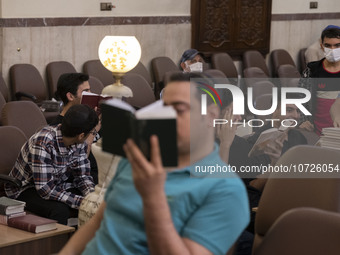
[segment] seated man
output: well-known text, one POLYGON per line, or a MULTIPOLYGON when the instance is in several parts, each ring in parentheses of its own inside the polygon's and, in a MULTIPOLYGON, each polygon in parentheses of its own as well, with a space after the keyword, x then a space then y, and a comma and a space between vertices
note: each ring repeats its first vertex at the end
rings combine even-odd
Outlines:
POLYGON ((197 255, 206 254, 225 255, 249 222, 249 209, 245 189, 240 179, 233 173, 227 172, 224 178, 206 178, 202 176, 195 178, 190 177, 196 166, 226 166, 218 154, 218 146, 214 142, 214 129, 211 122, 213 118, 217 118, 219 114, 219 108, 211 102, 207 108, 208 115, 200 115, 200 92, 195 83, 190 83, 190 78, 199 78, 199 74, 187 73, 179 73, 172 77, 164 92, 164 104, 173 106, 177 113, 177 129, 178 167, 165 169, 162 165, 157 137, 151 136, 151 161, 147 160, 132 140, 128 140, 124 147, 129 160, 121 159, 116 174, 107 190, 104 201, 93 218, 78 231, 59 254, 165 254, 193 254, 197 255), (195 127, 190 130, 190 123, 195 127))
MULTIPOLYGON (((90 92, 89 75, 82 73, 65 73, 60 76, 58 80, 57 86, 56 97, 61 99, 63 102, 63 108, 61 112, 49 125, 57 125, 61 123, 65 114, 71 106, 76 105, 81 103, 82 92, 90 92)), ((98 182, 98 169, 96 160, 91 151, 91 146, 94 140, 99 139, 98 134, 96 138, 93 134, 89 134, 87 141, 88 145, 88 158, 90 162, 91 171, 91 175, 95 184, 99 183, 98 182)), ((100 128, 100 124, 96 128, 97 133, 100 128)))
POLYGON ((195 49, 188 49, 183 53, 181 58, 180 61, 180 66, 184 72, 203 72, 203 65, 204 61, 202 56, 200 52, 199 52, 195 49))
POLYGON ((8 197, 20 200, 25 201, 27 210, 41 216, 57 220, 60 224, 66 224, 69 217, 71 208, 77 209, 85 195, 94 190, 94 184, 90 172, 90 166, 87 156, 87 145, 85 142, 88 136, 94 129, 98 123, 98 117, 95 111, 88 106, 82 105, 75 105, 70 108, 65 115, 61 124, 53 127, 47 126, 32 136, 24 145, 13 168, 10 173, 11 176, 19 180, 22 184, 21 189, 6 184, 5 190, 8 197))

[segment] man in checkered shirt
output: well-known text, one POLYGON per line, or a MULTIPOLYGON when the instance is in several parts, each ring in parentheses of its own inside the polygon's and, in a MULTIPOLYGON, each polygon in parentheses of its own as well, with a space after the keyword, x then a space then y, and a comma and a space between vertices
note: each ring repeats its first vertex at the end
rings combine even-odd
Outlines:
POLYGON ((66 224, 69 217, 79 207, 84 196, 90 192, 94 191, 94 185, 92 177, 90 175, 90 166, 87 154, 87 145, 85 141, 89 134, 96 132, 95 128, 98 123, 98 117, 94 110, 85 105, 75 105, 70 108, 65 115, 61 125, 53 126, 47 126, 35 134, 25 143, 11 172, 10 175, 20 181, 22 186, 19 188, 7 184, 5 188, 8 197, 20 200, 25 201, 27 210, 41 216, 57 220, 60 224, 66 224))

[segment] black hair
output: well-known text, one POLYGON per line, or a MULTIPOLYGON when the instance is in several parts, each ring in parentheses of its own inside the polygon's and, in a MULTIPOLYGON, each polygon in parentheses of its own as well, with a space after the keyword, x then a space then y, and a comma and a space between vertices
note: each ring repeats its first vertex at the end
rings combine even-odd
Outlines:
POLYGON ((63 119, 61 127, 61 131, 63 136, 68 137, 74 137, 82 133, 88 135, 90 131, 94 129, 94 128, 98 123, 99 119, 96 113, 92 108, 87 105, 83 105, 79 104, 80 105, 75 105, 71 107, 66 113, 63 119))
POLYGON ((74 95, 76 95, 79 85, 89 80, 89 76, 87 74, 81 73, 65 73, 60 76, 58 80, 57 87, 56 96, 57 98, 62 100, 64 105, 66 105, 69 101, 67 97, 67 93, 69 92, 74 95))
POLYGON ((328 28, 330 29, 326 29, 322 32, 321 36, 321 40, 322 44, 324 41, 325 36, 327 38, 336 38, 340 39, 340 29, 334 28, 328 28))

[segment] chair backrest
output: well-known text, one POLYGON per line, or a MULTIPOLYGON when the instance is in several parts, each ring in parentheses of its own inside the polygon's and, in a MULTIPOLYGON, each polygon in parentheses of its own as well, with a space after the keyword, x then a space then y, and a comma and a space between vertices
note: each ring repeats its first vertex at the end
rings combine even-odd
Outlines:
POLYGON ((154 76, 155 85, 154 90, 155 95, 158 99, 160 91, 164 88, 164 83, 163 79, 166 72, 171 71, 178 71, 179 69, 177 65, 168 57, 162 56, 164 57, 159 57, 153 58, 151 62, 153 74, 154 76))
POLYGON ((280 82, 282 87, 297 87, 299 83, 301 76, 299 72, 295 66, 289 64, 286 64, 279 66, 277 71, 278 73, 278 77, 280 78, 280 82))
MULTIPOLYGON (((284 173, 272 173, 269 177, 262 194, 256 215, 255 224, 255 235, 253 247, 254 252, 258 246, 266 235, 269 229, 277 219, 281 215, 290 209, 301 207, 312 207, 336 212, 340 212, 340 178, 314 178, 321 175, 311 173, 302 176, 307 178, 292 178, 292 174, 284 173)), ((339 165, 340 151, 316 146, 299 145, 291 148, 277 161, 276 166, 296 166, 303 172, 309 169, 313 164, 339 165)))
MULTIPOLYGON (((6 101, 0 92, 0 111, 1 113, 1 111, 3 107, 6 103, 6 101)), ((2 118, 0 113, 0 126, 1 124, 2 126, 2 118)))
POLYGON ((125 101, 131 105, 135 107, 143 107, 155 101, 155 97, 151 88, 148 83, 144 78, 144 77, 138 74, 134 73, 130 73, 123 76, 122 81, 123 84, 131 89, 133 93, 133 97, 127 98, 125 98, 125 101))
POLYGON ((213 69, 217 69, 223 72, 227 78, 238 78, 238 73, 233 60, 230 56, 230 55, 224 52, 222 53, 216 53, 212 55, 211 59, 212 67, 213 69))
POLYGON ((17 92, 21 92, 30 94, 36 97, 38 101, 46 100, 48 97, 47 89, 45 84, 41 75, 36 67, 30 64, 16 64, 11 66, 9 71, 10 75, 10 88, 12 101, 16 99, 15 95, 17 92))
MULTIPOLYGON (((265 94, 272 94, 272 88, 275 87, 273 83, 269 81, 259 81, 251 85, 253 92, 252 94, 253 98, 253 102, 255 102, 258 97, 265 94)), ((271 103, 271 98, 270 101, 271 103)))
POLYGON ((273 76, 278 76, 278 69, 281 65, 285 65, 288 64, 293 66, 296 67, 295 63, 291 56, 286 50, 282 49, 275 49, 277 50, 273 50, 270 54, 271 62, 272 66, 273 76))
POLYGON ((89 75, 89 76, 93 76, 100 80, 103 84, 105 86, 113 84, 115 81, 115 80, 111 72, 105 68, 102 64, 99 59, 95 59, 97 60, 92 60, 86 61, 83 65, 83 72, 89 75))
POLYGON ((34 103, 30 101, 13 101, 7 103, 3 106, 2 113, 2 122, 4 126, 13 126, 17 127, 23 131, 27 138, 31 137, 35 132, 39 130, 43 127, 47 125, 46 119, 41 111, 38 106, 34 103))
POLYGON ((1 127, 0 128, 0 137, 1 141, 0 148, 0 174, 5 174, 5 175, 9 174, 9 173, 13 167, 23 144, 25 143, 27 139, 25 135, 19 128, 12 126, 3 126, 1 127))
POLYGON ((300 48, 299 55, 299 59, 300 73, 301 73, 306 69, 307 65, 305 54, 305 53, 307 49, 308 48, 302 48, 301 50, 300 48))
POLYGON ((151 76, 149 72, 145 66, 144 66, 142 62, 138 62, 138 63, 131 71, 127 72, 127 74, 132 73, 136 73, 144 77, 144 78, 149 84, 152 89, 152 85, 153 87, 151 76))
POLYGON ((104 86, 100 80, 93 76, 89 76, 89 80, 88 81, 90 85, 90 88, 92 93, 101 94, 102 90, 103 90, 104 86))
POLYGON ((65 73, 75 73, 77 72, 74 66, 70 63, 66 61, 53 61, 55 62, 50 62, 46 67, 46 73, 48 84, 49 90, 49 94, 50 98, 53 98, 57 89, 57 83, 60 76, 61 75, 65 73))
MULTIPOLYGON (((263 94, 256 97, 256 99, 254 96, 254 101, 253 99, 255 109, 260 110, 266 110, 271 108, 272 104, 272 93, 268 94, 263 94)), ((256 115, 256 118, 260 119, 264 121, 266 119, 270 118, 271 115, 256 115)))
POLYGON ((227 75, 226 77, 225 73, 218 69, 207 69, 209 70, 205 70, 203 73, 209 77, 212 78, 227 78, 227 75))
POLYGON ((267 81, 269 80, 269 76, 263 72, 263 70, 258 67, 249 67, 243 70, 244 74, 244 82, 247 88, 248 87, 252 87, 254 83, 261 81, 267 81))
POLYGON ((7 102, 9 99, 9 94, 8 92, 9 90, 3 77, 1 73, 0 78, 0 92, 5 100, 7 102))
POLYGON ((243 53, 243 70, 250 67, 256 67, 260 68, 269 78, 270 74, 264 58, 260 52, 255 50, 250 50, 243 53))
POLYGON ((340 248, 340 242, 337 240, 340 235, 340 214, 319 209, 304 207, 299 207, 301 208, 292 209, 281 215, 275 222, 268 232, 262 243, 259 246, 253 253, 255 255, 299 255, 303 254, 314 255, 324 254, 331 255, 335 255, 339 254, 340 248))

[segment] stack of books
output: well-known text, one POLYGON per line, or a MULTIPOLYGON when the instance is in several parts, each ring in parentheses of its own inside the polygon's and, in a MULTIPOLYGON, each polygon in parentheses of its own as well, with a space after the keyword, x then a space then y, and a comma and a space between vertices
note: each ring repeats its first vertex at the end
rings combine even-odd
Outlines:
POLYGON ((21 201, 16 200, 5 197, 0 197, 0 224, 7 225, 11 227, 27 231, 34 233, 39 233, 51 230, 57 229, 57 221, 31 214, 26 214, 24 208, 26 203, 21 201))
POLYGON ((322 148, 323 147, 330 148, 340 150, 340 128, 330 127, 328 128, 323 128, 322 131, 322 135, 320 138, 319 142, 318 142, 322 148))
POLYGON ((26 215, 26 214, 25 210, 24 212, 25 202, 20 201, 12 199, 5 197, 0 197, 0 224, 8 225, 8 223, 9 219, 26 215))

